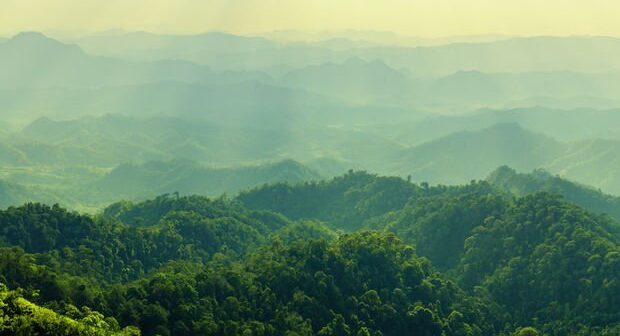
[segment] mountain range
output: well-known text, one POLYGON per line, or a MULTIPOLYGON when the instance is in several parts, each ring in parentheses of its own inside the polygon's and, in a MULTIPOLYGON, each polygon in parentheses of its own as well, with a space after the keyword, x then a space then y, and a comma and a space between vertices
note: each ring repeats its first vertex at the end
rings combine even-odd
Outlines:
MULTIPOLYGON (((341 62, 349 58, 358 56, 365 60, 383 59, 389 65, 398 68, 406 68, 418 75, 430 76, 446 75, 462 70, 475 70, 486 72, 575 71, 580 72, 598 72, 619 70, 620 45, 620 40, 609 37, 559 37, 543 36, 535 37, 471 39, 467 42, 447 38, 443 44, 424 47, 413 47, 390 45, 349 44, 352 48, 343 50, 337 42, 333 48, 328 44, 278 42, 264 38, 248 37, 216 32, 190 36, 161 35, 144 33, 122 32, 76 39, 71 42, 83 45, 87 51, 97 54, 136 60, 182 59, 202 64, 207 64, 219 69, 234 69, 240 67, 246 70, 267 70, 292 68, 315 63, 341 62), (588 50, 588 53, 579 53, 574 50, 588 50)), ((364 40, 349 38, 345 40, 364 40)))
MULTIPOLYGON (((503 38, 411 48, 400 45, 390 46, 351 41, 336 47, 337 41, 289 41, 215 33, 192 36, 163 36, 146 33, 111 33, 63 42, 29 31, 0 42, 0 100, 4 123, 0 125, 2 177, 9 183, 54 191, 71 180, 70 188, 96 185, 95 181, 123 176, 122 171, 131 176, 151 176, 148 183, 177 174, 187 176, 217 175, 212 169, 232 170, 291 159, 311 167, 325 177, 353 168, 411 177, 415 181, 452 184, 483 178, 498 166, 508 165, 522 172, 540 168, 611 193, 620 193, 618 153, 619 113, 616 93, 620 88, 620 76, 613 59, 593 64, 605 55, 617 52, 617 39, 593 37, 565 37, 503 38), (254 63, 275 62, 281 69, 267 71, 254 63), (588 46, 588 56, 567 51, 588 46), (251 63, 238 62, 235 57, 251 57, 251 63), (289 52, 304 58, 285 60, 289 52), (217 63, 231 61, 239 66, 227 67, 217 63), (260 57, 277 52, 278 59, 260 57), (557 62, 550 62, 549 55, 558 56, 557 62)), ((161 192, 188 187, 185 182, 171 181, 161 192)), ((147 181, 127 195, 143 194, 147 181)), ((209 194, 240 189, 215 187, 209 194)), ((132 184, 111 179, 110 185, 132 184)), ((309 179, 318 175, 299 173, 309 179)))
MULTIPOLYGON (((337 58, 328 57, 315 60, 306 51, 304 61, 275 73, 269 73, 249 67, 222 68, 215 65, 216 61, 202 62, 165 53, 157 60, 126 57, 94 51, 79 44, 67 44, 34 32, 26 32, 0 43, 0 101, 9 117, 32 118, 50 113, 67 118, 86 114, 119 113, 189 113, 202 116, 216 109, 242 109, 257 110, 285 108, 296 111, 315 102, 316 110, 352 110, 343 119, 370 111, 390 110, 393 116, 402 120, 413 114, 441 112, 461 114, 481 108, 500 108, 537 104, 556 106, 571 100, 579 100, 584 108, 589 104, 606 107, 620 106, 614 98, 620 82, 620 74, 616 65, 598 61, 604 56, 619 48, 617 40, 609 38, 526 38, 477 43, 450 44, 425 48, 382 48, 374 55, 371 48, 355 48, 337 58), (429 77, 393 59, 405 59, 428 72, 445 58, 447 67, 455 67, 429 77), (515 69, 516 65, 491 67, 494 62, 508 62, 509 58, 532 66, 515 69), (460 65, 448 60, 456 57, 463 63, 469 57, 479 65, 460 65), (587 47, 591 52, 586 55, 575 55, 567 50, 587 47), (561 55, 560 60, 542 61, 547 55, 561 55), (580 65, 561 67, 572 62, 580 65), (600 69, 592 68, 587 64, 596 64, 600 69), (554 49, 543 53, 540 49, 554 49), (257 96, 271 98, 258 100, 257 96)), ((119 50, 123 47, 143 48, 150 55, 156 54, 152 48, 168 48, 182 52, 186 48, 199 48, 211 57, 227 60, 233 56, 219 53, 247 53, 254 61, 265 50, 271 50, 281 56, 289 49, 308 49, 260 38, 244 37, 221 33, 212 33, 195 36, 161 36, 144 33, 128 33, 121 35, 104 35, 91 37, 119 50)), ((268 59, 282 65, 283 59, 268 59)))

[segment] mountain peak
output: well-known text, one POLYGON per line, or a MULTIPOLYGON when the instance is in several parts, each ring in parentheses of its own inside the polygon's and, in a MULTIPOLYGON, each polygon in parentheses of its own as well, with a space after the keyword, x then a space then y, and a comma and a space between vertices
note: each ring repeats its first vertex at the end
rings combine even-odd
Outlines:
POLYGON ((76 45, 68 45, 47 36, 42 33, 33 31, 26 32, 21 32, 14 36, 6 42, 6 45, 21 48, 36 48, 37 51, 44 49, 47 51, 52 50, 70 50, 73 52, 81 52, 81 49, 76 45))
POLYGON ((54 42, 59 43, 59 42, 53 39, 48 37, 42 33, 34 31, 23 31, 25 32, 20 32, 11 38, 10 41, 17 43, 18 42, 25 43, 40 42, 44 41, 45 42, 54 42))

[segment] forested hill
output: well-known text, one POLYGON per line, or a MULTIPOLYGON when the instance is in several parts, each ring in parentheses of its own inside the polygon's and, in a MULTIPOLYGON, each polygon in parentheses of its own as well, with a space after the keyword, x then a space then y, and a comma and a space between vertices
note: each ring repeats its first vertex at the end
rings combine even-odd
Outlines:
POLYGON ((365 220, 402 208, 412 198, 416 199, 427 196, 438 195, 452 195, 477 191, 483 193, 497 192, 488 184, 483 182, 462 186, 431 186, 426 183, 416 184, 397 177, 385 177, 361 171, 350 171, 348 173, 328 181, 312 182, 294 185, 282 183, 258 187, 240 194, 237 199, 249 208, 268 209, 281 213, 291 218, 314 218, 325 221, 338 228, 347 229, 354 229, 361 228, 365 220))
MULTIPOLYGON (((275 209, 292 217, 318 218, 337 227, 371 229, 394 233, 407 243, 414 245, 419 254, 428 258, 440 269, 457 278, 465 290, 485 288, 486 295, 512 313, 519 323, 538 320, 542 330, 555 335, 596 334, 591 324, 595 320, 582 316, 579 308, 588 303, 590 312, 608 312, 611 297, 617 297, 618 286, 614 280, 620 269, 619 258, 620 225, 608 217, 600 216, 569 203, 580 199, 594 211, 601 211, 591 190, 563 181, 572 188, 559 189, 531 188, 528 195, 517 199, 484 181, 456 187, 418 185, 362 173, 352 173, 329 182, 293 186, 281 185, 263 187, 241 194, 239 198, 246 206, 262 209, 275 209), (394 206, 394 196, 402 193, 389 194, 388 181, 405 189, 414 190, 402 205, 394 206), (339 203, 342 207, 323 213, 322 201, 330 204, 339 203), (355 220, 355 225, 342 226, 343 217, 355 220), (317 190, 325 191, 335 199, 326 200, 317 190), (567 201, 556 194, 546 193, 540 190, 567 194, 567 201), (366 197, 355 198, 366 190, 366 197), (360 182, 367 179, 373 183, 360 182)), ((602 313, 596 318, 599 328, 618 323, 618 315, 602 313)))
MULTIPOLYGON (((332 180, 314 183, 268 185, 245 192, 235 199, 169 195, 141 203, 121 202, 111 205, 101 215, 91 216, 66 211, 60 207, 32 204, 0 210, 1 282, 26 299, 54 311, 42 317, 11 308, 2 308, 8 328, 18 319, 25 327, 37 328, 43 322, 52 327, 61 314, 80 323, 105 320, 91 335, 107 335, 133 325, 144 335, 554 335, 616 335, 620 334, 620 284, 616 279, 620 271, 620 230, 617 221, 573 204, 552 193, 532 191, 517 197, 483 180, 460 186, 433 186, 353 171, 332 180)), ((70 329, 58 328, 48 334, 71 334, 70 329)))
MULTIPOLYGON (((71 314, 75 307, 87 306, 111 317, 122 326, 135 325, 146 335, 233 335, 248 334, 271 335, 335 335, 372 335, 380 331, 388 335, 398 335, 412 331, 429 335, 458 332, 493 333, 496 329, 494 314, 483 300, 470 297, 452 281, 434 271, 428 261, 415 255, 414 249, 393 236, 370 232, 344 235, 333 241, 334 234, 324 225, 307 221, 293 223, 278 214, 245 210, 233 202, 195 197, 177 198, 164 197, 146 203, 115 205, 106 212, 105 218, 90 218, 55 207, 32 204, 0 212, 3 231, 2 240, 6 246, 2 251, 2 280, 12 288, 20 288, 28 298, 64 314, 71 314), (151 218, 156 224, 136 219, 151 218), (142 225, 125 224, 117 219, 142 225), (50 237, 39 244, 37 239, 50 237)), ((24 324, 36 326, 37 321, 26 318, 24 324)), ((18 318, 10 310, 11 318, 18 318)))

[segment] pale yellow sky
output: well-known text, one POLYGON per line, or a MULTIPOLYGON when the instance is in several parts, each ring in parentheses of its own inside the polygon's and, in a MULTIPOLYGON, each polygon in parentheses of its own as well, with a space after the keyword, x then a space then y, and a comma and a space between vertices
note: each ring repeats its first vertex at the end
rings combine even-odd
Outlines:
POLYGON ((346 29, 391 31, 406 35, 430 37, 477 34, 542 35, 599 35, 620 36, 620 0, 614 0, 263 0, 0 0, 0 35, 9 36, 19 31, 32 30, 47 32, 55 31, 92 32, 114 29, 137 30, 165 33, 195 33, 216 30, 247 34, 289 29, 309 31, 339 30, 346 29))

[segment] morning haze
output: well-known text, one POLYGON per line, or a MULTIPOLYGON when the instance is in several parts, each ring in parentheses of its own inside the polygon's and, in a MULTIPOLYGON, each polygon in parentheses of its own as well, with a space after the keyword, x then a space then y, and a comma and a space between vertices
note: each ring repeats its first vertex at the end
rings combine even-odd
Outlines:
POLYGON ((457 0, 432 1, 424 0, 387 0, 383 1, 325 0, 308 1, 300 0, 285 1, 275 0, 174 0, 132 1, 114 0, 107 1, 89 0, 37 0, 36 4, 15 0, 3 0, 0 15, 0 34, 9 35, 25 30, 56 31, 74 35, 117 29, 174 34, 192 34, 215 30, 252 35, 280 30, 319 31, 357 30, 388 31, 404 35, 426 37, 440 37, 461 35, 501 34, 527 36, 544 35, 592 35, 619 36, 620 25, 616 17, 620 11, 620 4, 610 0, 597 0, 586 2, 555 0, 540 1, 530 0, 519 1, 457 0))
POLYGON ((611 1, 434 1, 118 0, 0 0, 0 187, 0 335, 144 335, 379 336, 416 335, 449 336, 601 336, 620 335, 620 144, 620 5, 611 1))

